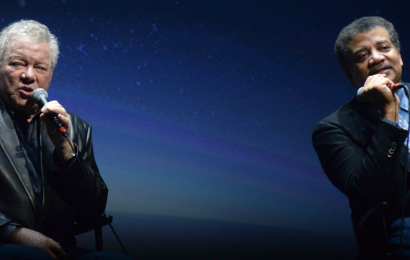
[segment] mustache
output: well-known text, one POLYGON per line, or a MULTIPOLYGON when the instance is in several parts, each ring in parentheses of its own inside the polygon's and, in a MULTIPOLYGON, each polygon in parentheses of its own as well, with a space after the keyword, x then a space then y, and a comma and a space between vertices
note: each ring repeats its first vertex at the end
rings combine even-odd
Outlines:
POLYGON ((379 71, 386 69, 390 69, 393 68, 392 64, 385 62, 381 63, 380 63, 376 65, 375 65, 369 69, 369 74, 371 75, 375 74, 379 71))

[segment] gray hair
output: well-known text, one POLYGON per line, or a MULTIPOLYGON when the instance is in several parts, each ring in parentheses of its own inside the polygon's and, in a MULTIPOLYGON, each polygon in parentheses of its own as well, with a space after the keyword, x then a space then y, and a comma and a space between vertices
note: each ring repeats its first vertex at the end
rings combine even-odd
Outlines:
POLYGON ((355 35, 362 33, 368 32, 372 30, 376 27, 381 27, 387 30, 389 36, 392 43, 400 54, 400 45, 399 36, 394 27, 393 24, 381 17, 375 16, 371 16, 369 17, 363 17, 356 20, 342 29, 335 43, 334 50, 339 62, 343 69, 347 68, 349 62, 348 57, 349 50, 348 50, 347 46, 355 35))
POLYGON ((13 37, 23 38, 33 40, 38 43, 45 42, 49 45, 51 57, 51 73, 57 64, 59 53, 59 49, 58 42, 56 36, 49 32, 48 27, 36 21, 32 20, 20 20, 9 25, 3 29, 0 33, 0 60, 3 60, 4 56, 4 52, 13 37))

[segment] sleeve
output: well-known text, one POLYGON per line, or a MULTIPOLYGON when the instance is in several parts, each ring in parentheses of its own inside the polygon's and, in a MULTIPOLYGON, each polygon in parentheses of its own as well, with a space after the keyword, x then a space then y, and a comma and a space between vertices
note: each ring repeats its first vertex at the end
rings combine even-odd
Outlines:
POLYGON ((18 227, 22 226, 16 223, 12 222, 1 226, 0 229, 0 244, 3 243, 8 243, 11 235, 17 227, 18 227))
POLYGON ((325 120, 317 124, 312 136, 313 144, 323 168, 333 185, 351 199, 379 202, 384 201, 388 194, 390 186, 396 179, 397 170, 400 160, 400 152, 408 132, 390 123, 380 120, 378 125, 371 136, 367 136, 370 132, 364 127, 357 126, 353 127, 344 126, 330 121, 325 120), (362 140, 365 136, 368 140, 365 144, 362 140))
POLYGON ((80 124, 80 126, 74 125, 72 130, 76 132, 73 137, 73 141, 76 147, 78 157, 76 159, 68 168, 57 172, 65 184, 65 188, 70 194, 67 201, 76 211, 81 212, 81 215, 86 215, 90 217, 94 217, 101 216, 105 209, 108 193, 108 189, 100 175, 94 156, 92 138, 92 130, 90 126, 77 118, 76 120, 72 120, 72 124, 80 124))

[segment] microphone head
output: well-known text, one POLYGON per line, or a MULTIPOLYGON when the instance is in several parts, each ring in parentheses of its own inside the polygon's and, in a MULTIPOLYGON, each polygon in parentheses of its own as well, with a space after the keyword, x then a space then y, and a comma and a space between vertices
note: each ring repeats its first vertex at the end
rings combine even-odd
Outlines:
POLYGON ((41 106, 48 102, 48 95, 47 91, 42 88, 38 88, 34 90, 31 97, 32 97, 33 101, 41 106))
POLYGON ((357 91, 357 92, 356 96, 359 101, 362 102, 367 102, 367 101, 362 95, 363 87, 360 87, 357 91))

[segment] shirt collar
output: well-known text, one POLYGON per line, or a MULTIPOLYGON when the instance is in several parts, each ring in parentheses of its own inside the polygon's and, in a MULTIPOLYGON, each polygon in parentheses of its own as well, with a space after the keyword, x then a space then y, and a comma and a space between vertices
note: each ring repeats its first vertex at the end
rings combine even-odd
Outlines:
POLYGON ((397 89, 396 93, 398 96, 400 100, 400 108, 406 111, 408 111, 409 103, 409 99, 405 92, 403 88, 398 90, 397 89))
MULTIPOLYGON (((12 109, 10 106, 3 102, 8 113, 9 113, 10 117, 14 119, 14 120, 21 121, 25 121, 27 124, 27 118, 21 113, 12 109)), ((41 110, 39 109, 37 109, 36 113, 31 122, 35 122, 39 117, 41 113, 41 110)))

